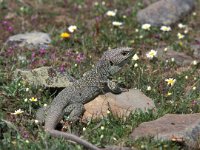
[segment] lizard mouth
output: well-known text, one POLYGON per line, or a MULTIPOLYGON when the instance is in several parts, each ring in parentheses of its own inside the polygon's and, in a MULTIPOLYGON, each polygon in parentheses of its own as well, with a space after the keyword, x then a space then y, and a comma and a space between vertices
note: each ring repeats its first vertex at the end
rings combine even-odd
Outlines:
POLYGON ((121 67, 127 63, 132 57, 134 54, 134 52, 133 51, 129 51, 126 57, 125 56, 123 61, 120 62, 122 63, 119 63, 120 68, 121 67))

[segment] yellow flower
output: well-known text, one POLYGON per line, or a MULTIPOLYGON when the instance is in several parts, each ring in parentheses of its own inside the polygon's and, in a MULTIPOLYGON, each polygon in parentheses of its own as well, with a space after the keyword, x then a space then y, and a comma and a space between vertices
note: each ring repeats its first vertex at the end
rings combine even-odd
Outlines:
POLYGON ((183 39, 185 36, 183 34, 179 33, 177 35, 178 39, 183 39))
POLYGON ((177 79, 169 78, 164 80, 166 81, 168 85, 173 86, 175 84, 176 80, 177 79))
POLYGON ((165 32, 171 31, 171 27, 167 26, 161 26, 160 30, 161 30, 165 32))
POLYGON ((146 54, 147 58, 152 59, 157 56, 157 51, 153 50, 152 50, 147 53, 146 54))
POLYGON ((171 96, 172 94, 173 93, 169 92, 168 91, 167 96, 171 96))
POLYGON ((60 34, 60 37, 63 38, 69 38, 70 36, 70 34, 66 32, 64 32, 60 34))
POLYGON ((142 27, 143 30, 150 30, 151 24, 143 24, 142 27))
POLYGON ((13 113, 10 114, 14 115, 18 115, 24 113, 22 112, 25 112, 20 109, 17 110, 13 113))
POLYGON ((38 101, 36 100, 38 99, 33 97, 29 99, 30 101, 34 102, 38 101))

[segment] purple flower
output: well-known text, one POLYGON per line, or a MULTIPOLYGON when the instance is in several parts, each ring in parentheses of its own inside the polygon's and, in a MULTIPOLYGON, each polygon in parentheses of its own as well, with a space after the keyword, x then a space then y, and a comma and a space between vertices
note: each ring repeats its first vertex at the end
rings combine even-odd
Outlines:
POLYGON ((12 55, 14 51, 13 47, 9 47, 7 50, 7 54, 10 55, 12 55))
POLYGON ((4 21, 6 20, 2 21, 3 26, 4 25, 8 25, 8 21, 4 21))
POLYGON ((65 70, 64 65, 62 64, 59 69, 62 74, 65 70))
POLYGON ((42 48, 39 50, 40 55, 41 54, 42 55, 46 53, 46 49, 42 48))
POLYGON ((31 56, 31 59, 34 59, 36 55, 36 53, 34 51, 31 56))
POLYGON ((13 31, 13 27, 9 26, 8 25, 7 31, 12 32, 13 31))
POLYGON ((80 53, 76 56, 76 62, 78 63, 82 62, 85 58, 84 54, 80 53))
POLYGON ((68 51, 64 54, 67 56, 73 56, 73 53, 70 51, 68 51))

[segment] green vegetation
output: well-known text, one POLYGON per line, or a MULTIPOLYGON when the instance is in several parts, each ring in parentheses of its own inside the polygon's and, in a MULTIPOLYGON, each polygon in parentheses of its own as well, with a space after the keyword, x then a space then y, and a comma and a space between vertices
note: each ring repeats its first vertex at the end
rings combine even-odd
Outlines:
POLYGON ((65 1, 61 0, 56 1, 50 0, 36 0, 32 1, 24 0, 1 0, 0 3, 0 96, 0 118, 3 118, 0 122, 0 149, 60 149, 82 149, 80 146, 62 139, 51 138, 43 131, 42 126, 35 121, 35 113, 38 108, 50 102, 55 95, 40 87, 35 87, 24 82, 19 79, 12 79, 13 71, 17 68, 31 69, 43 66, 54 66, 62 70, 66 70, 77 79, 81 77, 85 71, 89 70, 94 65, 105 49, 123 46, 134 47, 135 52, 139 58, 131 61, 115 78, 127 88, 137 88, 154 100, 157 107, 157 112, 150 111, 145 113, 139 111, 130 115, 129 117, 121 119, 114 117, 111 113, 106 117, 99 120, 92 119, 89 123, 78 122, 75 126, 67 126, 68 132, 72 132, 78 135, 100 147, 107 145, 120 145, 142 149, 180 149, 181 145, 175 143, 163 141, 155 141, 152 139, 140 139, 134 143, 130 140, 129 135, 140 123, 156 119, 168 113, 195 113, 200 112, 200 75, 199 64, 195 61, 188 67, 181 67, 175 64, 172 57, 168 62, 158 59, 154 55, 152 60, 145 55, 152 49, 156 50, 159 48, 171 47, 178 52, 184 52, 191 56, 192 54, 190 47, 192 41, 199 36, 200 9, 198 0, 197 9, 191 14, 179 22, 187 26, 182 29, 176 25, 171 26, 171 31, 167 32, 161 31, 159 27, 150 27, 150 29, 142 29, 140 24, 136 22, 136 14, 139 9, 143 7, 140 0, 126 0, 128 1, 115 0, 99 2, 88 0, 65 1), (51 34, 52 42, 50 49, 30 49, 15 47, 8 47, 3 45, 9 36, 19 33, 27 32, 35 30, 42 31, 51 34), (68 27, 75 24, 78 28, 72 33, 68 32, 68 27), (109 16, 105 14, 110 10, 115 12, 116 8, 116 16, 109 16), (71 35, 59 36, 66 32, 71 35), (172 83, 165 80, 172 78, 172 83))

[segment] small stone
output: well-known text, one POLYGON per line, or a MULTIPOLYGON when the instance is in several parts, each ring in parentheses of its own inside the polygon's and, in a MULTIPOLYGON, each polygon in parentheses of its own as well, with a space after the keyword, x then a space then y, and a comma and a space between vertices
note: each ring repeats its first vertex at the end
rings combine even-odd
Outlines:
POLYGON ((190 45, 192 52, 193 50, 193 56, 198 59, 200 59, 200 37, 198 38, 197 38, 192 42, 191 47, 190 45))
POLYGON ((158 54, 158 58, 164 61, 169 60, 170 60, 176 63, 177 65, 182 66, 191 65, 192 61, 193 63, 193 58, 190 56, 189 56, 182 52, 177 52, 173 50, 171 49, 173 48, 168 47, 167 49, 169 50, 165 51, 164 52, 164 48, 161 48, 157 49, 158 54))
POLYGON ((146 6, 147 6, 160 0, 142 0, 143 5, 146 6))
POLYGON ((200 113, 195 113, 197 114, 167 114, 164 116, 156 120, 148 122, 145 122, 139 125, 139 127, 135 128, 132 133, 131 137, 134 141, 138 139, 138 138, 147 137, 154 137, 155 140, 167 140, 171 141, 184 143, 190 149, 195 148, 193 149, 198 149, 200 148, 198 144, 199 143, 200 133, 200 113))
POLYGON ((100 150, 138 150, 136 148, 132 147, 127 147, 113 146, 105 146, 107 147, 100 150))
POLYGON ((115 95, 117 94, 108 93, 104 95, 100 95, 96 98, 90 102, 84 105, 86 110, 83 116, 83 120, 85 119, 87 120, 91 118, 101 118, 102 116, 106 116, 108 115, 107 111, 110 110, 112 113, 114 115, 122 118, 127 116, 132 112, 133 112, 138 109, 142 110, 144 112, 148 110, 149 109, 155 109, 155 105, 153 101, 138 90, 132 89, 131 89, 127 92, 122 92, 121 94, 115 95))
POLYGON ((137 17, 138 22, 142 24, 148 23, 152 25, 153 26, 170 25, 175 23, 189 13, 194 8, 195 4, 195 0, 161 0, 159 1, 154 3, 143 9, 138 12, 137 17))
POLYGON ((13 46, 26 47, 30 49, 34 49, 35 47, 35 49, 44 48, 48 48, 50 43, 51 43, 51 41, 50 37, 47 33, 39 32, 32 32, 28 33, 14 35, 9 37, 5 44, 9 46, 13 46))
POLYGON ((51 67, 42 67, 31 70, 25 70, 19 69, 15 70, 14 74, 14 78, 18 77, 18 76, 22 77, 23 80, 30 84, 32 84, 36 86, 52 87, 63 88, 68 86, 71 85, 71 78, 67 72, 62 72, 62 73, 51 67))

